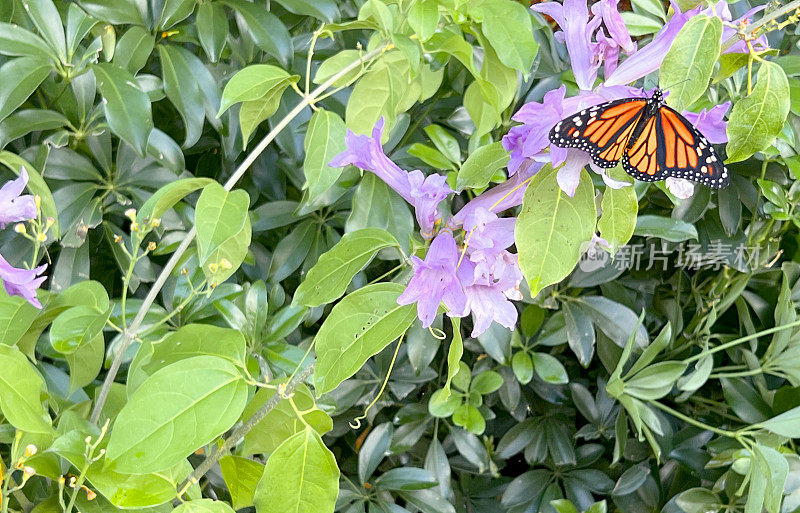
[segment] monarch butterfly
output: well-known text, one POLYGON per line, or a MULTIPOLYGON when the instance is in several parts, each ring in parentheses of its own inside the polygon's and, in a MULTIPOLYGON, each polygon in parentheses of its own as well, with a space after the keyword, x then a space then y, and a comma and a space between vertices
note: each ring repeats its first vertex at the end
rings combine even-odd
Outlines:
POLYGON ((688 121, 680 114, 665 104, 662 91, 657 88, 649 99, 631 98, 616 100, 585 109, 560 121, 550 132, 549 139, 556 147, 577 148, 587 151, 596 165, 606 168, 614 167, 620 159, 624 170, 636 179, 650 182, 673 177, 695 181, 714 189, 725 188, 730 182, 730 176, 723 162, 705 137, 688 121))

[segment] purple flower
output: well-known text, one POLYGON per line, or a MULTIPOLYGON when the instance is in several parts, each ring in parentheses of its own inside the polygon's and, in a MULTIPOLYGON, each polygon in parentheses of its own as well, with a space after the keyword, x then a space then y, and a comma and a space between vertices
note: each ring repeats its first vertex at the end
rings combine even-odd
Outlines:
POLYGON ((23 221, 35 218, 37 214, 36 204, 32 195, 21 195, 28 181, 28 174, 23 166, 17 179, 6 182, 0 190, 0 227, 5 228, 6 224, 16 222, 23 221))
POLYGON ((611 38, 616 44, 621 49, 627 54, 633 53, 636 49, 637 45, 633 41, 621 16, 618 10, 618 6, 619 0, 601 0, 593 5, 591 9, 592 13, 597 17, 602 17, 603 23, 611 38))
POLYGON ((457 275, 457 268, 460 256, 458 249, 451 233, 443 231, 436 236, 430 246, 424 261, 415 256, 411 257, 414 270, 414 275, 405 290, 397 299, 398 304, 405 305, 417 302, 418 317, 426 328, 431 325, 436 314, 440 303, 444 302, 449 311, 449 315, 459 317, 465 315, 467 300, 464 291, 457 275))
POLYGON ((518 288, 522 275, 517 262, 517 256, 507 251, 502 251, 492 256, 487 260, 482 260, 487 254, 481 253, 477 263, 471 259, 463 262, 459 272, 467 299, 467 308, 465 314, 472 313, 473 323, 472 338, 477 337, 486 331, 494 321, 510 329, 514 329, 517 319, 517 311, 510 299, 522 299, 518 288))
POLYGON ((478 250, 496 254, 514 244, 514 230, 517 218, 500 218, 486 208, 479 206, 465 216, 463 226, 468 238, 468 248, 474 251, 478 250))
POLYGON ((711 143, 716 144, 728 143, 728 139, 726 131, 727 122, 722 119, 731 106, 731 102, 729 101, 716 106, 709 110, 703 109, 700 113, 696 113, 689 111, 683 111, 683 116, 695 126, 711 143))
POLYGON ((30 270, 16 268, 9 264, 0 254, 0 279, 2 279, 5 290, 11 296, 20 296, 37 308, 43 308, 36 296, 36 291, 41 284, 47 279, 43 276, 37 277, 46 269, 46 264, 30 270))
POLYGON ((386 156, 380 143, 385 121, 382 116, 373 129, 372 136, 359 135, 348 130, 346 136, 346 150, 332 159, 328 166, 341 167, 352 164, 360 168, 373 172, 415 208, 415 214, 423 235, 427 238, 433 235, 435 225, 441 218, 437 205, 448 195, 453 192, 446 184, 446 177, 434 173, 426 177, 421 171, 415 170, 410 173, 403 170, 386 156))
POLYGON ((546 2, 532 6, 533 10, 548 15, 556 21, 564 33, 556 35, 565 42, 569 53, 573 72, 577 83, 581 90, 591 90, 597 77, 599 62, 595 55, 595 45, 592 41, 592 35, 602 20, 599 16, 590 21, 586 0, 564 0, 563 5, 557 2, 546 2))
POLYGON ((679 5, 672 3, 675 13, 669 21, 656 35, 652 41, 622 62, 610 76, 606 76, 605 85, 609 86, 630 84, 654 71, 659 68, 673 41, 687 21, 693 16, 700 12, 701 6, 686 12, 680 12, 679 5))

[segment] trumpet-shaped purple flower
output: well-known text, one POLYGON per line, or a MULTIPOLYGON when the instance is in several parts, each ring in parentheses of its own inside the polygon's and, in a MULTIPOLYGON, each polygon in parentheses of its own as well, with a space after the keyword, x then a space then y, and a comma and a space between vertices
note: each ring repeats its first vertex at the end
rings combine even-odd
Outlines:
POLYGON ((467 299, 466 313, 471 313, 473 317, 473 329, 471 335, 474 338, 485 332, 494 321, 510 329, 514 328, 518 316, 517 311, 510 299, 522 299, 518 288, 522 275, 518 265, 517 256, 507 251, 502 251, 494 255, 489 255, 482 253, 474 252, 469 261, 462 262, 462 268, 459 272, 467 299), (477 262, 471 259, 478 256, 477 262))
POLYGON ((22 297, 35 307, 41 309, 42 305, 37 298, 36 293, 39 286, 46 280, 46 276, 39 276, 45 269, 47 265, 43 265, 30 270, 16 268, 11 265, 0 254, 0 279, 2 279, 5 290, 9 295, 22 297))
POLYGON ((328 166, 341 167, 351 164, 374 173, 415 208, 415 214, 423 235, 428 238, 433 235, 435 225, 441 218, 437 205, 453 191, 446 183, 446 177, 436 174, 432 174, 426 177, 421 171, 415 170, 409 173, 397 166, 382 150, 381 141, 385 120, 381 118, 374 127, 371 136, 355 134, 348 129, 346 139, 347 149, 332 159, 328 166))
POLYGON ((457 270, 460 254, 451 233, 443 231, 436 236, 429 247, 424 261, 415 256, 411 256, 414 269, 414 275, 405 290, 397 299, 398 304, 407 305, 416 302, 418 315, 424 327, 428 327, 432 324, 440 303, 444 302, 449 311, 449 315, 459 317, 465 315, 467 299, 457 274, 457 270))
POLYGON ((514 244, 514 230, 517 218, 500 218, 494 213, 483 207, 479 207, 465 217, 463 227, 468 235, 468 249, 474 251, 483 251, 496 254, 514 244))
POLYGON ((601 17, 604 25, 608 32, 611 40, 615 43, 617 47, 627 54, 633 53, 637 47, 636 43, 633 41, 621 16, 618 10, 618 6, 619 0, 601 0, 593 5, 591 10, 595 17, 601 17))
POLYGON ((726 133, 727 122, 722 119, 731 106, 731 101, 726 102, 718 105, 709 110, 703 109, 700 113, 696 113, 688 111, 683 112, 684 117, 689 121, 713 144, 720 144, 728 142, 727 131, 726 133))
POLYGON ((605 85, 609 86, 629 84, 660 68, 662 62, 677 35, 689 19, 700 12, 701 6, 682 13, 677 4, 672 3, 675 13, 672 17, 656 35, 652 41, 643 48, 634 53, 619 65, 610 76, 606 76, 605 85))
POLYGON ((0 190, 0 227, 5 228, 6 224, 32 219, 36 217, 37 213, 36 204, 32 195, 21 195, 27 184, 28 180, 28 173, 23 167, 17 179, 6 182, 0 190))
POLYGON ((599 66, 595 45, 592 41, 592 36, 602 20, 599 16, 590 21, 586 0, 564 0, 563 4, 551 1, 533 5, 532 10, 548 15, 556 21, 563 32, 559 33, 557 37, 565 42, 569 53, 573 71, 577 84, 581 90, 591 90, 597 77, 597 70, 599 66))

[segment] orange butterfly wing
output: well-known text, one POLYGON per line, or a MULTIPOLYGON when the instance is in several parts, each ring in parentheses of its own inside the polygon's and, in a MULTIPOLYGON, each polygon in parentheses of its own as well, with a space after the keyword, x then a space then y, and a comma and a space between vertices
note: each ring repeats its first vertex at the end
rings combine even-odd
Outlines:
POLYGON ((617 100, 585 109, 559 122, 550 132, 550 142, 561 147, 582 149, 590 154, 595 164, 607 168, 615 166, 622 156, 637 123, 641 116, 647 103, 645 99, 632 98, 617 100))

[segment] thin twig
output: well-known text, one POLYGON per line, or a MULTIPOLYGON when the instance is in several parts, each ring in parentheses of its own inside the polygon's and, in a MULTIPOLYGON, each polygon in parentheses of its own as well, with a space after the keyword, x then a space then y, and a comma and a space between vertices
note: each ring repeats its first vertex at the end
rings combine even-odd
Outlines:
POLYGON ((736 43, 744 38, 749 36, 766 24, 796 9, 800 8, 800 0, 794 0, 788 4, 774 11, 764 15, 761 19, 744 29, 744 37, 740 32, 731 37, 723 43, 722 48, 723 52, 731 47, 736 43))
MULTIPOLYGON (((97 399, 90 419, 92 423, 97 424, 102 410, 126 352, 151 306, 177 264, 196 236, 196 228, 193 226, 169 260, 150 289, 130 326, 125 330, 117 353, 107 374, 97 399)), ((353 62, 334 75, 301 100, 260 142, 239 166, 226 182, 224 186, 225 190, 231 190, 260 155, 286 126, 306 107, 311 104, 329 87, 352 70, 363 65, 364 61, 370 60, 382 54, 388 47, 389 43, 385 41, 382 45, 364 55, 362 59, 353 62)))
POLYGON ((292 379, 287 384, 283 392, 279 389, 255 414, 233 431, 231 435, 196 467, 179 489, 178 495, 181 496, 193 484, 198 483, 200 478, 207 472, 248 433, 276 407, 285 396, 291 396, 297 387, 301 383, 312 374, 315 364, 309 364, 292 379))

